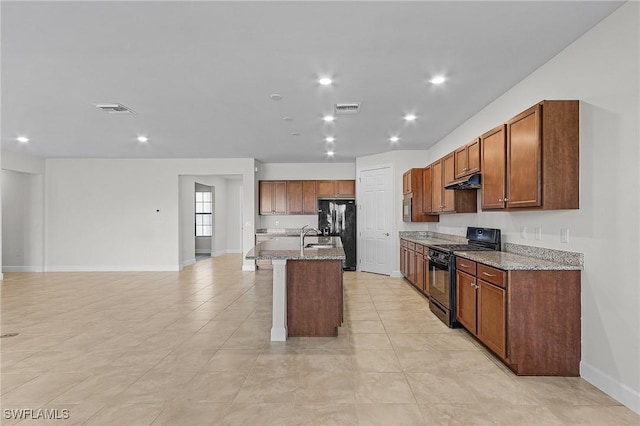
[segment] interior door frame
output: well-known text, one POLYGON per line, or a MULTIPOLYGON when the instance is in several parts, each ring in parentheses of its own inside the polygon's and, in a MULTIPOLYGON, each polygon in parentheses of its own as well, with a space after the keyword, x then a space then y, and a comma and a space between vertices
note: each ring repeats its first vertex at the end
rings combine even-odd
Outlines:
MULTIPOLYGON (((393 205, 395 198, 395 169, 393 163, 383 163, 381 164, 361 166, 356 169, 356 200, 364 200, 361 185, 361 176, 363 172, 386 168, 389 168, 390 180, 390 189, 386 201, 390 207, 390 230, 389 228, 390 237, 387 243, 387 259, 389 266, 389 276, 395 276, 395 270, 396 264, 394 254, 396 251, 393 235, 397 235, 396 212, 393 205)), ((361 271, 360 253, 363 253, 363 240, 361 235, 363 223, 364 223, 361 212, 362 204, 358 203, 356 215, 357 248, 358 258, 356 271, 361 271)))

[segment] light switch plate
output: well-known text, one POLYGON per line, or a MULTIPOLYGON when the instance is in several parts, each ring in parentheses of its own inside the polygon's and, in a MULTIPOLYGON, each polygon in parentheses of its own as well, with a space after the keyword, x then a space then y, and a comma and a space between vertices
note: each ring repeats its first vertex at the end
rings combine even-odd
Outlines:
POLYGON ((526 226, 521 226, 520 229, 520 238, 522 239, 526 239, 527 235, 527 231, 526 226))
POLYGON ((567 228, 561 228, 560 231, 560 242, 563 243, 568 243, 569 241, 569 229, 567 228))

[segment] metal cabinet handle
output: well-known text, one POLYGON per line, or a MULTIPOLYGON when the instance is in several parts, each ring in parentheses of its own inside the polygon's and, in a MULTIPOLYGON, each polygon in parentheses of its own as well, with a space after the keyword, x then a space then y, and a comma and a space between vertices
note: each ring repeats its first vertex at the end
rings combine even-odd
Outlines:
POLYGON ((469 267, 471 266, 463 263, 460 263, 460 266, 463 267, 469 267))
POLYGON ((481 273, 486 276, 493 277, 497 276, 496 275, 490 274, 485 272, 481 273))
POLYGON ((505 200, 502 198, 501 198, 497 201, 502 202, 505 200))
POLYGON ((508 200, 508 198, 504 198, 504 201, 507 202, 508 200))

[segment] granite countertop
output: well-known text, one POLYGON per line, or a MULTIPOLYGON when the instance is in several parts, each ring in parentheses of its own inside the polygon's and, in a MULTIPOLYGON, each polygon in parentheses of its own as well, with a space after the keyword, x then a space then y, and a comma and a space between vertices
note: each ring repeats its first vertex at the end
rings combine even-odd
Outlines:
POLYGON ((275 259, 317 260, 343 260, 346 258, 340 237, 326 237, 309 235, 305 237, 305 245, 312 243, 321 244, 330 244, 334 247, 328 248, 308 248, 300 249, 300 236, 295 237, 278 236, 258 244, 247 253, 246 259, 266 260, 275 259))
POLYGON ((422 238, 404 237, 404 236, 399 238, 411 242, 428 246, 446 244, 451 244, 454 243, 450 240, 441 239, 435 238, 422 238))
POLYGON ((564 263, 555 262, 548 260, 507 252, 494 251, 455 251, 455 255, 490 266, 504 270, 582 270, 582 266, 564 263))

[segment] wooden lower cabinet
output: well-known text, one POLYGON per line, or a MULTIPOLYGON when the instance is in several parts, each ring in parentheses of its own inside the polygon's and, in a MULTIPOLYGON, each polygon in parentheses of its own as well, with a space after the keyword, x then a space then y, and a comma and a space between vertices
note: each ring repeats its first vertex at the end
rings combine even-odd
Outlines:
POLYGON ((458 322, 504 362, 511 370, 520 375, 579 376, 579 366, 581 355, 581 298, 580 294, 581 272, 576 270, 514 270, 506 271, 458 257, 456 261, 456 315, 458 322))
POLYGON ((407 279, 414 287, 427 296, 429 295, 428 252, 428 247, 401 239, 400 250, 400 271, 403 277, 407 279))
POLYGON ((343 321, 343 273, 341 260, 288 260, 287 265, 287 324, 288 336, 335 336, 339 327, 343 321))

